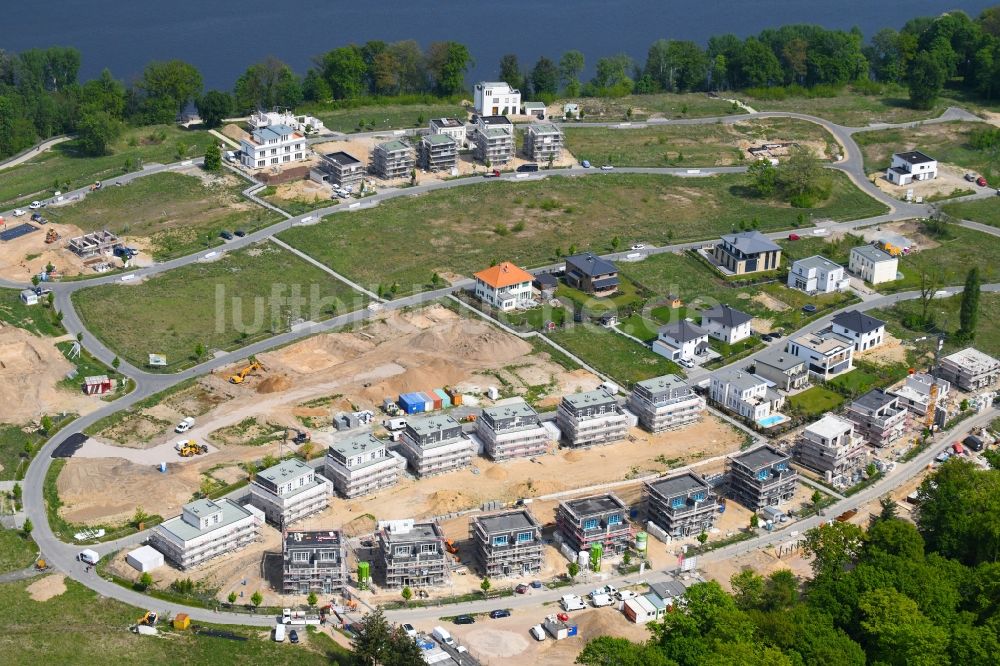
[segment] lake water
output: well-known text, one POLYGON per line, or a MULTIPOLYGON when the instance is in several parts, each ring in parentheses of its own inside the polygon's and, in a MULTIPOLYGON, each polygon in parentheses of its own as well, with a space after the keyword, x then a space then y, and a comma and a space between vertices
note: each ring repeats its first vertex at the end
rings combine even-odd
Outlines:
POLYGON ((730 32, 743 36, 788 23, 815 23, 831 28, 860 27, 866 38, 884 26, 899 28, 907 19, 959 7, 974 16, 997 0, 918 0, 879 2, 868 0, 633 0, 627 3, 604 0, 382 0, 374 3, 328 0, 309 3, 279 3, 272 0, 173 0, 159 4, 144 0, 42 0, 5 13, 1 47, 13 51, 56 45, 74 46, 83 53, 82 79, 92 77, 108 66, 117 77, 131 80, 149 60, 180 58, 195 64, 202 72, 208 88, 230 88, 236 77, 251 63, 273 54, 303 74, 314 55, 354 41, 415 39, 424 45, 432 41, 451 39, 467 44, 477 63, 468 76, 470 81, 496 77, 501 54, 517 53, 523 66, 532 64, 543 54, 556 60, 566 49, 580 49, 587 58, 589 73, 597 58, 625 51, 641 62, 650 43, 659 38, 691 39, 703 44, 712 35, 730 32))

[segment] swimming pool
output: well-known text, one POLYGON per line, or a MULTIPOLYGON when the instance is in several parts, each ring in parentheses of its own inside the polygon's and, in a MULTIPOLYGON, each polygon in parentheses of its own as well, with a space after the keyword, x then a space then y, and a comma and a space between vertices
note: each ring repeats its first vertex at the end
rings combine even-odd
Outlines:
POLYGON ((775 415, 771 415, 762 419, 758 419, 757 423, 761 426, 766 428, 771 427, 786 420, 786 417, 783 415, 777 414, 775 415))

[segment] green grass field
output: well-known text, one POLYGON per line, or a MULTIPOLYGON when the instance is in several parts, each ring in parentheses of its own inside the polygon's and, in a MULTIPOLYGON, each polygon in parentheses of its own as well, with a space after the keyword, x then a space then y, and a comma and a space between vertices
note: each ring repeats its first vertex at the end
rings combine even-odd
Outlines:
MULTIPOLYGON (((942 163, 953 164, 986 176, 988 180, 995 180, 995 176, 1000 174, 1000 153, 974 149, 969 143, 970 136, 974 130, 986 127, 981 122, 953 122, 925 125, 913 128, 884 130, 858 133, 853 136, 864 156, 866 173, 884 171, 889 164, 893 153, 911 150, 919 150, 933 157, 942 163)), ((967 187, 977 190, 976 186, 970 183, 967 187)))
POLYGON ((824 156, 839 150, 831 135, 819 125, 796 119, 777 118, 741 122, 736 124, 678 125, 626 129, 569 127, 565 131, 567 147, 578 160, 588 160, 594 164, 612 164, 618 166, 682 167, 700 167, 742 165, 750 162, 749 156, 738 146, 741 140, 757 143, 765 141, 783 141, 818 142, 826 145, 824 156))
POLYGON ((816 385, 788 398, 786 411, 799 415, 808 416, 817 416, 836 409, 845 402, 845 398, 835 392, 820 385, 816 385))
POLYGON ((40 303, 32 306, 25 306, 20 299, 20 291, 12 289, 0 289, 0 321, 5 324, 24 329, 41 336, 56 336, 64 334, 61 326, 55 321, 52 310, 44 304, 40 303))
POLYGON ((721 99, 711 97, 703 93, 680 94, 672 93, 660 93, 647 95, 631 95, 618 98, 589 98, 566 100, 561 100, 557 103, 560 110, 565 102, 578 103, 584 113, 583 122, 622 120, 645 120, 651 118, 666 118, 670 119, 725 116, 744 114, 743 110, 721 99), (632 109, 631 119, 628 116, 628 109, 632 109))
POLYGON ((970 220, 993 226, 1000 227, 1000 197, 951 204, 944 207, 944 212, 957 218, 970 220))
POLYGON ((87 328, 123 357, 136 365, 145 365, 150 352, 166 354, 169 372, 194 362, 194 350, 199 343, 210 353, 215 349, 233 349, 287 330, 297 319, 318 320, 362 307, 363 298, 321 270, 272 244, 262 243, 247 250, 231 253, 214 262, 192 264, 154 277, 144 282, 132 285, 103 285, 74 293, 74 303, 87 328))
POLYGON ((268 638, 268 628, 250 628, 219 625, 201 625, 205 628, 225 632, 237 638, 214 637, 197 633, 193 630, 173 631, 164 621, 157 626, 164 634, 162 638, 140 637, 126 630, 144 611, 111 599, 103 598, 77 582, 66 579, 66 592, 42 602, 32 600, 25 589, 33 580, 0 585, 0 604, 4 609, 5 629, 0 638, 0 661, 11 666, 29 665, 38 663, 69 664, 101 663, 110 665, 127 664, 230 664, 236 666, 246 664, 348 664, 350 655, 327 637, 299 632, 305 637, 300 645, 278 644, 268 638))
POLYGON ((486 182, 385 203, 372 209, 329 217, 319 224, 294 228, 280 234, 282 239, 370 289, 397 283, 397 295, 425 289, 434 273, 451 272, 469 275, 501 259, 529 267, 556 262, 560 252, 592 250, 601 253, 611 251, 611 239, 618 235, 623 247, 638 241, 666 244, 685 240, 710 239, 730 231, 739 223, 757 219, 761 230, 791 228, 809 213, 841 220, 880 215, 886 208, 854 187, 842 174, 836 173, 831 198, 816 209, 797 209, 743 196, 743 175, 686 178, 654 175, 608 174, 575 177, 553 176, 543 181, 522 183, 486 182), (508 210, 503 227, 469 223, 469 210, 508 210))
POLYGON ((0 573, 4 573, 22 569, 32 565, 38 553, 38 548, 32 539, 23 537, 22 531, 0 528, 0 573))
POLYGON ((459 104, 437 103, 433 104, 420 104, 379 106, 375 105, 341 109, 332 109, 323 105, 307 105, 300 109, 299 113, 307 113, 320 119, 329 130, 348 133, 353 132, 426 127, 431 118, 452 117, 463 119, 467 117, 467 110, 459 104))
MULTIPOLYGON (((980 308, 976 335, 973 343, 960 343, 951 335, 959 328, 959 315, 961 296, 933 300, 929 311, 934 317, 934 326, 929 330, 920 330, 908 327, 905 323, 908 315, 918 315, 921 307, 916 299, 900 303, 891 308, 877 310, 869 313, 887 322, 887 330, 895 336, 905 340, 911 340, 940 332, 946 333, 944 352, 949 353, 971 345, 992 356, 1000 356, 1000 327, 995 326, 995 322, 1000 321, 1000 294, 992 292, 982 292, 980 296, 980 308)), ((930 351, 937 339, 932 337, 922 343, 922 351, 930 351)))
POLYGON ((594 368, 626 386, 630 386, 635 382, 667 374, 683 374, 679 366, 636 342, 602 327, 589 324, 577 324, 566 328, 552 332, 549 336, 552 340, 589 364, 594 368))
POLYGON ((128 129, 112 146, 111 154, 99 157, 82 156, 75 141, 64 142, 20 165, 0 172, 0 209, 33 199, 48 197, 56 190, 67 191, 124 173, 126 161, 131 161, 136 169, 140 160, 143 164, 158 163, 169 163, 202 155, 214 139, 205 131, 183 129, 171 124, 128 129))
POLYGON ((863 127, 875 123, 900 123, 939 117, 950 101, 941 98, 930 110, 920 110, 910 107, 905 88, 889 90, 885 95, 863 95, 847 89, 837 96, 818 98, 790 97, 780 100, 757 99, 741 93, 737 95, 757 111, 785 111, 801 113, 817 116, 848 127, 863 127))
POLYGON ((47 214, 51 221, 76 225, 86 232, 105 229, 122 236, 150 239, 152 257, 161 260, 193 253, 222 243, 219 233, 223 230, 233 231, 239 229, 250 232, 281 220, 278 214, 243 199, 239 193, 244 183, 231 176, 225 176, 208 185, 195 175, 167 172, 139 179, 123 187, 111 187, 89 194, 83 201, 61 208, 51 208, 47 214))
POLYGON ((28 455, 25 449, 25 444, 34 444, 34 438, 29 437, 21 428, 15 425, 0 423, 0 473, 0 480, 11 480, 16 478, 18 471, 27 466, 28 455))

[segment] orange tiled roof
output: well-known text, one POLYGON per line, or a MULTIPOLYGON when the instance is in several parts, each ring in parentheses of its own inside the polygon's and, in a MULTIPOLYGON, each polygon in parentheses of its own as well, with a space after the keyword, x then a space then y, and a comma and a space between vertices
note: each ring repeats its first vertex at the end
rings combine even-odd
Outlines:
POLYGON ((506 287, 524 282, 529 282, 533 280, 533 276, 529 273, 509 262, 502 262, 501 264, 489 268, 474 274, 475 277, 495 289, 506 287))

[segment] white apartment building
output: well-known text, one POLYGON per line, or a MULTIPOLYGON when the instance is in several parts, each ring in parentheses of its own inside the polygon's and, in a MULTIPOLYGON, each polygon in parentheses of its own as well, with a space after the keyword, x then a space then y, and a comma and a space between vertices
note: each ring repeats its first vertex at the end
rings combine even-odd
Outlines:
POLYGON ((487 455, 497 461, 544 454, 548 449, 551 438, 548 431, 541 422, 535 410, 522 400, 484 409, 476 424, 476 434, 483 443, 487 455))
POLYGON ((434 118, 429 121, 429 128, 432 134, 437 134, 450 136, 459 146, 463 146, 467 138, 467 131, 465 123, 454 118, 434 118))
POLYGON ((490 116, 518 114, 521 107, 521 94, 519 90, 511 88, 506 82, 484 82, 476 83, 474 90, 474 109, 476 114, 490 116))
POLYGON ((756 422, 775 414, 784 404, 784 397, 769 386, 767 381, 745 371, 734 369, 724 369, 712 374, 709 394, 711 399, 733 413, 756 422))
POLYGON ((474 158, 484 164, 491 167, 498 167, 506 164, 513 159, 515 148, 514 125, 503 115, 479 116, 474 136, 474 158))
POLYGON ((805 361, 810 372, 825 380, 853 369, 853 362, 854 340, 828 330, 817 333, 804 334, 787 342, 787 352, 805 361))
POLYGON ((706 407, 705 400, 680 378, 675 375, 666 375, 638 382, 633 387, 627 402, 628 409, 636 415, 641 426, 652 433, 677 428, 699 420, 702 416, 706 407))
POLYGON ((286 125, 279 124, 267 126, 253 131, 249 137, 241 139, 241 149, 240 156, 241 162, 245 167, 253 169, 262 169, 305 160, 308 156, 308 148, 303 134, 286 125))
POLYGON ((502 263, 474 274, 476 282, 474 291, 476 298, 493 307, 503 311, 507 311, 528 305, 533 299, 532 283, 534 276, 509 262, 502 263))
POLYGON ((701 320, 701 326, 709 336, 729 344, 738 342, 750 337, 752 332, 751 327, 752 316, 725 305, 720 305, 702 313, 701 320))
POLYGON ((936 160, 919 151, 910 151, 902 153, 893 154, 890 165, 886 172, 886 179, 890 182, 903 187, 915 181, 924 181, 936 178, 938 168, 938 164, 936 160))
POLYGON ((896 280, 898 271, 898 258, 872 245, 863 245, 852 249, 849 258, 849 270, 870 284, 875 285, 896 280))
POLYGON ((868 457, 863 438, 857 435, 852 422, 836 415, 828 414, 818 421, 806 427, 796 443, 794 455, 797 462, 830 478, 849 474, 863 466, 868 457))
POLYGON ((853 340, 855 352, 861 352, 873 349, 883 344, 885 333, 885 322, 872 317, 857 310, 852 310, 837 314, 832 320, 831 325, 832 332, 853 340))
POLYGON ((316 473, 314 469, 300 459, 289 459, 256 474, 250 484, 251 504, 264 512, 266 519, 282 529, 300 519, 323 510, 328 506, 328 495, 333 491, 328 482, 316 473))
POLYGON ((396 484, 400 473, 406 466, 405 458, 387 448, 387 443, 369 433, 332 444, 328 449, 325 461, 325 474, 340 494, 349 499, 373 493, 396 484))
POLYGON ((849 280, 845 278, 845 268, 820 255, 814 256, 798 260, 793 263, 789 272, 787 283, 788 287, 812 294, 824 294, 847 290, 849 286, 849 280))
POLYGON ((602 388, 592 391, 563 396, 557 411, 557 423, 566 442, 572 446, 585 446, 615 442, 625 438, 628 431, 628 419, 614 395, 602 388))
POLYGON ((531 161, 546 163, 550 160, 554 161, 559 159, 562 151, 564 140, 563 132, 555 125, 551 123, 534 123, 527 126, 524 136, 524 153, 531 161))
POLYGON ((208 560, 243 548, 256 540, 262 523, 253 512, 227 499, 216 500, 200 499, 185 505, 180 516, 169 519, 154 527, 150 537, 150 544, 180 569, 192 568, 208 560))
POLYGON ((286 125, 297 131, 306 132, 325 132, 325 124, 317 118, 306 115, 296 115, 286 111, 273 111, 269 112, 255 111, 249 116, 248 125, 252 131, 275 125, 286 125))
POLYGON ((409 418, 400 440, 400 453, 407 459, 412 470, 419 476, 429 476, 467 467, 471 464, 475 447, 472 441, 464 434, 461 424, 450 416, 439 414, 422 418, 409 418))
POLYGON ((891 392, 899 399, 899 404, 915 414, 925 417, 931 402, 931 388, 934 383, 938 385, 936 401, 943 401, 950 392, 950 383, 943 379, 937 378, 925 373, 916 373, 907 377, 902 387, 891 392))
POLYGON ((974 348, 969 347, 942 358, 936 375, 948 381, 962 390, 971 392, 991 386, 995 383, 1000 375, 1000 361, 974 348))

